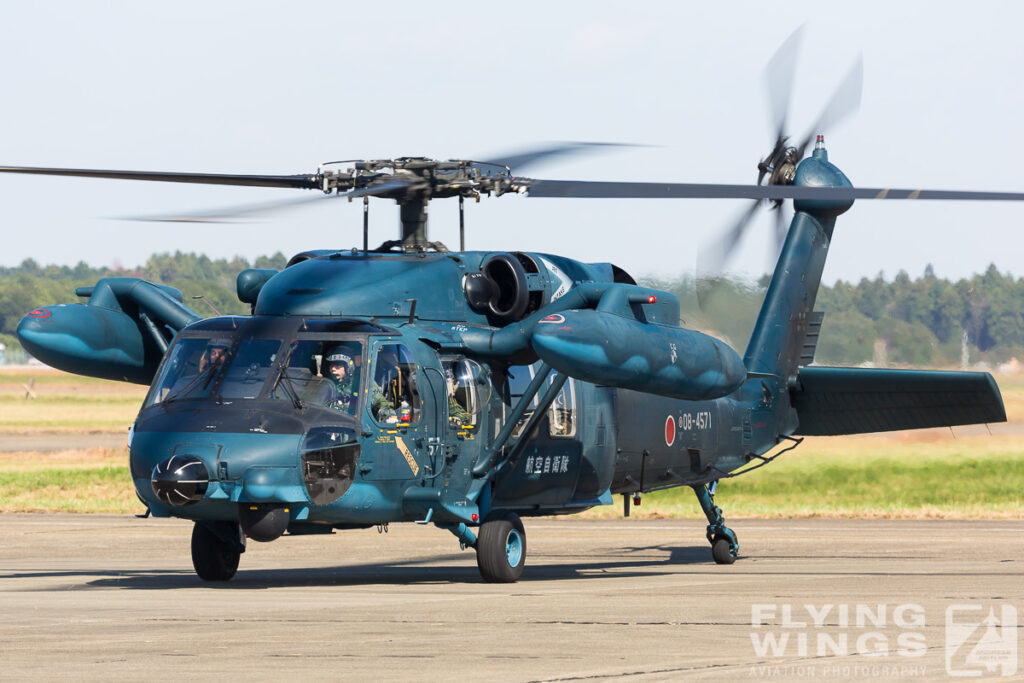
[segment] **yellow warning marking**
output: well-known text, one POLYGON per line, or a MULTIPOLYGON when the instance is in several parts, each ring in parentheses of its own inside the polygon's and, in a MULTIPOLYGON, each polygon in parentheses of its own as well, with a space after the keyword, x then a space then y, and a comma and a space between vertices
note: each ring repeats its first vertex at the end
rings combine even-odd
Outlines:
POLYGON ((881 199, 886 199, 889 193, 889 189, 882 189, 876 196, 876 198, 881 199))
POLYGON ((395 443, 412 471, 413 475, 418 477, 419 467, 413 456, 401 437, 395 436, 395 443))
POLYGON ((920 190, 916 190, 912 192, 909 194, 908 199, 915 199, 919 198, 921 192, 920 190))

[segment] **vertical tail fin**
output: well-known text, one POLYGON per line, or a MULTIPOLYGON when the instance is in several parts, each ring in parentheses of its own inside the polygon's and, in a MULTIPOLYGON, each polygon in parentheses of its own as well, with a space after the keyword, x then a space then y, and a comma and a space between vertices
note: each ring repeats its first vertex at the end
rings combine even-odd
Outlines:
MULTIPOLYGON (((813 310, 836 218, 852 205, 852 200, 795 200, 796 210, 744 357, 747 372, 777 375, 784 382, 802 362, 810 331, 815 337, 821 318, 813 310)), ((811 156, 798 166, 794 184, 800 186, 831 187, 852 187, 845 175, 829 162, 823 144, 819 142, 811 156)))

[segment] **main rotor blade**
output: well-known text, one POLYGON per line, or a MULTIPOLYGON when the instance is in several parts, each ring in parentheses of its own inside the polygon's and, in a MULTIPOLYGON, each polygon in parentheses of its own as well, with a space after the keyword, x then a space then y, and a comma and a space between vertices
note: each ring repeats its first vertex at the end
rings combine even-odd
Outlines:
POLYGON ((795 78, 795 68, 804 26, 800 26, 783 42, 765 68, 763 76, 769 100, 773 126, 778 140, 784 137, 788 116, 788 111, 792 89, 795 78))
POLYGON ((399 179, 374 186, 363 188, 346 193, 303 197, 269 202, 264 202, 199 212, 156 216, 140 216, 124 217, 123 220, 130 220, 150 222, 213 223, 251 222, 268 215, 282 211, 314 205, 315 203, 338 198, 353 198, 385 194, 406 189, 412 184, 399 179))
POLYGON ((552 146, 539 148, 506 155, 490 160, 473 163, 473 166, 484 172, 497 170, 494 167, 507 167, 514 173, 520 172, 529 167, 560 157, 572 157, 587 153, 615 148, 642 146, 628 143, 576 142, 568 142, 552 146))
POLYGON ((152 181, 221 185, 315 189, 320 188, 320 181, 316 175, 249 175, 135 171, 92 169, 48 168, 38 167, 0 166, 0 172, 24 174, 152 181))
POLYGON ((859 110, 862 95, 863 79, 863 58, 859 57, 847 75, 837 88, 823 110, 798 148, 799 157, 803 157, 804 152, 812 139, 819 133, 823 133, 843 119, 859 110))
POLYGON ((532 179, 521 179, 529 197, 538 198, 588 198, 651 199, 660 198, 679 199, 683 198, 790 199, 846 200, 869 199, 907 200, 911 199, 946 200, 1024 201, 1024 193, 1014 192, 961 191, 876 188, 829 188, 781 185, 758 186, 754 185, 596 181, 575 181, 532 179))
POLYGON ((311 205, 315 202, 328 198, 327 196, 304 197, 243 205, 195 212, 148 216, 126 216, 118 217, 119 220, 150 222, 209 223, 236 223, 253 222, 277 212, 311 205))

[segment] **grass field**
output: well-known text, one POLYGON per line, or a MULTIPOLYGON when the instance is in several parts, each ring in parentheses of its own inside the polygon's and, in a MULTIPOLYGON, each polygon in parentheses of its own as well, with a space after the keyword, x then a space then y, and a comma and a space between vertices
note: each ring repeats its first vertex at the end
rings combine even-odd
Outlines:
POLYGON ((148 389, 144 386, 76 376, 46 369, 1 369, 0 374, 0 438, 5 434, 24 434, 54 432, 70 433, 125 432, 134 420, 148 389), (30 389, 36 398, 27 398, 30 389))
MULTIPOLYGON (((1024 518, 1024 379, 999 379, 1011 424, 997 428, 994 436, 975 429, 941 430, 834 438, 812 438, 769 465, 741 477, 720 481, 718 500, 729 517, 812 517, 816 516, 889 517, 1024 518)), ((143 511, 131 486, 125 449, 93 449, 48 453, 0 453, 0 511, 60 511, 134 513, 143 511)), ((74 377, 51 371, 0 371, 0 440, 11 434, 43 434, 55 432, 126 431, 146 392, 144 387, 74 377), (26 399, 23 386, 33 376, 36 399, 26 399)), ((687 487, 646 494, 641 507, 632 509, 635 516, 702 517, 693 495, 687 487)), ((588 511, 590 517, 621 516, 621 503, 588 511)))

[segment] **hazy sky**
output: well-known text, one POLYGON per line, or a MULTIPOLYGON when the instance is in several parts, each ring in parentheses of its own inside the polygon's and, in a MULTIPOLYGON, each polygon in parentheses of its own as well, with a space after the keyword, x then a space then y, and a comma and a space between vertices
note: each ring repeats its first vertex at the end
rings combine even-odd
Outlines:
MULTIPOLYGON (((253 2, 74 2, 6 3, 0 13, 0 164, 236 173, 305 173, 326 159, 412 156, 482 158, 550 141, 581 140, 655 144, 551 165, 526 174, 553 178, 744 183, 756 180, 756 163, 773 143, 761 71, 778 46, 798 25, 807 24, 790 114, 794 136, 801 137, 859 53, 864 59, 864 97, 859 115, 826 132, 830 158, 859 186, 1024 191, 1024 91, 1018 83, 1024 72, 1024 5, 1008 2, 707 3, 591 2, 439 3, 253 2)), ((224 257, 361 245, 361 205, 335 201, 260 223, 216 226, 123 222, 108 217, 182 212, 284 198, 297 191, 0 175, 0 265, 16 265, 29 256, 42 263, 138 264, 154 251, 193 250, 224 257)), ((548 251, 588 261, 614 261, 637 276, 693 274, 697 245, 726 229, 745 206, 732 200, 569 200, 504 197, 467 205, 468 248, 548 251)), ((939 275, 957 278, 995 265, 1024 277, 1024 204, 860 202, 839 221, 825 276, 830 281, 906 270, 917 276, 931 262, 939 275)), ((732 265, 749 275, 767 268, 770 220, 766 216, 732 265)), ((431 238, 458 245, 456 203, 431 204, 431 238)), ((392 202, 371 203, 371 243, 395 237, 398 219, 392 202)))

